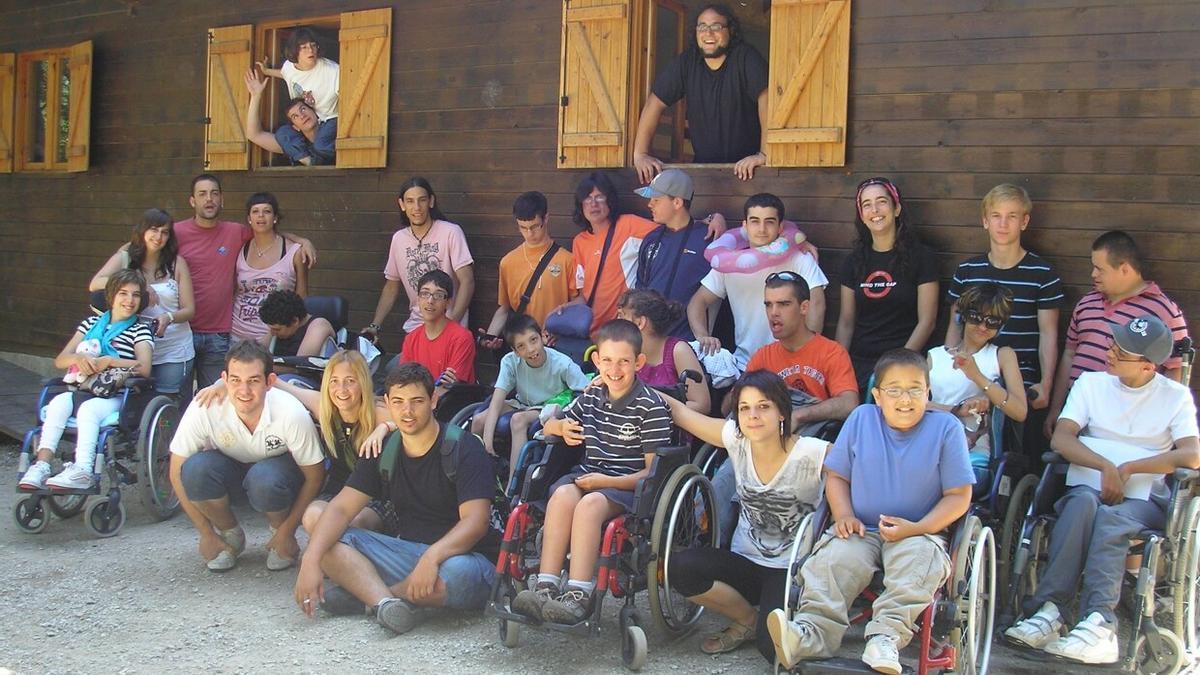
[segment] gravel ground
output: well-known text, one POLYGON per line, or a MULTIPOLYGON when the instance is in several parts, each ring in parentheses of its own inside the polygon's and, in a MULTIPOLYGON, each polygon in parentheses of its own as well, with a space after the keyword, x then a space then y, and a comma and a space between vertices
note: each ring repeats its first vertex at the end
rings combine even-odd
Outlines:
MULTIPOLYGON (((9 572, 0 578, 0 595, 7 599, 0 620, 0 671, 43 673, 329 672, 496 673, 606 673, 622 670, 615 601, 607 602, 609 618, 599 637, 577 638, 534 630, 523 630, 519 647, 509 650, 498 643, 495 622, 474 613, 445 613, 406 635, 398 637, 365 619, 320 617, 309 621, 296 609, 291 594, 293 572, 269 573, 265 568, 266 523, 258 514, 243 513, 249 546, 237 569, 220 576, 207 572, 197 559, 194 530, 182 515, 162 524, 150 521, 132 491, 127 492, 129 520, 119 536, 96 540, 77 517, 65 523, 54 519, 41 535, 25 535, 15 527, 11 514, 16 495, 11 487, 0 490, 0 556, 9 572)), ((751 647, 715 659, 699 653, 697 633, 672 640, 650 626, 647 673, 758 673, 766 670, 760 656, 751 647)), ((1005 673, 1043 673, 1048 665, 997 645, 991 671, 1005 673)), ((0 475, 14 477, 16 446, 0 446, 0 475)), ((856 658, 862 646, 861 634, 852 634, 843 655, 856 658)), ((701 633, 719 628, 718 620, 707 615, 701 621, 701 633)), ((1049 667, 1055 672, 1072 672, 1057 662, 1049 667)), ((638 603, 647 617, 645 602, 638 603)))

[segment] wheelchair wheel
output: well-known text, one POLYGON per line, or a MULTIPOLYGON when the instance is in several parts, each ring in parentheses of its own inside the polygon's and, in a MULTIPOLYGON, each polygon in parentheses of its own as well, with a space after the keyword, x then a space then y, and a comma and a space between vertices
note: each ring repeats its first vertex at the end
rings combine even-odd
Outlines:
POLYGON ((1021 537, 1021 530, 1025 517, 1029 510, 1038 482, 1038 476, 1030 474, 1021 478, 1014 488, 1009 498, 1000 534, 1000 540, 996 558, 997 576, 996 584, 1002 593, 1008 593, 1011 575, 1011 569, 1021 537))
POLYGON ((1136 671, 1139 675, 1173 675, 1183 668, 1187 660, 1187 654, 1182 640, 1175 634, 1166 630, 1156 629, 1158 648, 1151 648, 1152 643, 1145 634, 1139 636, 1136 643, 1134 656, 1136 671))
POLYGON ((48 504, 50 511, 54 513, 58 518, 65 520, 73 517, 81 513, 85 506, 87 495, 79 494, 71 494, 67 495, 52 495, 47 499, 43 501, 48 504))
POLYGON ((812 512, 805 516, 798 529, 790 551, 789 560, 785 582, 783 602, 782 606, 790 620, 794 612, 798 608, 799 592, 797 575, 799 571, 801 562, 807 558, 821 533, 815 531, 818 525, 818 512, 812 512))
POLYGON ((117 500, 115 507, 109 497, 104 497, 93 501, 87 506, 85 513, 85 521, 90 529, 98 536, 103 538, 112 537, 119 533, 126 521, 126 511, 123 501, 117 500))
POLYGON ((42 532, 48 523, 49 517, 48 510, 45 505, 46 500, 40 497, 33 496, 22 498, 15 503, 13 510, 14 519, 19 529, 28 534, 37 534, 42 532))
POLYGON ((682 634, 692 627, 703 612, 703 608, 691 602, 670 587, 669 564, 671 555, 677 551, 700 547, 716 547, 719 542, 719 524, 711 485, 695 465, 685 464, 670 476, 660 494, 651 530, 651 554, 647 569, 647 587, 651 612, 663 629, 673 635, 682 634))
POLYGON ((988 668, 994 623, 994 605, 996 594, 996 558, 994 534, 990 528, 980 526, 977 520, 972 523, 974 530, 971 540, 964 539, 965 551, 960 548, 960 563, 965 552, 967 566, 956 565, 953 587, 960 594, 956 599, 959 616, 958 662, 954 672, 965 674, 986 673, 988 668))
POLYGON ((1200 651, 1200 633, 1198 633, 1198 621, 1200 621, 1200 497, 1193 497, 1188 502, 1179 536, 1179 547, 1176 562, 1177 570, 1173 580, 1173 622, 1174 633, 1181 638, 1187 651, 1194 654, 1200 651))
POLYGON ((498 624, 499 634, 501 642, 507 648, 514 648, 519 645, 520 635, 520 624, 516 622, 503 619, 499 619, 498 624))
POLYGON ((472 403, 461 409, 452 416, 448 423, 450 426, 457 426, 468 431, 470 430, 472 418, 476 413, 486 409, 487 402, 482 403, 472 403))
POLYGON ((177 403, 167 396, 156 396, 144 409, 141 421, 137 446, 139 464, 138 471, 139 494, 143 505, 152 518, 161 521, 171 517, 179 510, 179 501, 172 488, 169 477, 170 461, 169 446, 179 422, 180 414, 177 403))
POLYGON ((622 632, 622 654, 623 666, 632 671, 639 671, 646 663, 648 651, 647 640, 644 630, 640 626, 634 625, 627 625, 622 632))
POLYGON ((726 451, 722 448, 717 448, 709 444, 704 444, 697 453, 694 463, 705 477, 712 480, 720 466, 727 458, 726 451))

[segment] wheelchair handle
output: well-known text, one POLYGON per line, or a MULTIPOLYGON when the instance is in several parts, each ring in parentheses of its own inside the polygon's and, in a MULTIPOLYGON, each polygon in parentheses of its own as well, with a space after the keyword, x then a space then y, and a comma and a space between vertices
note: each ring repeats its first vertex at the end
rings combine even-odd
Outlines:
POLYGON ((698 384, 703 384, 704 380, 703 376, 694 370, 690 369, 686 369, 679 375, 679 384, 685 388, 689 380, 698 384))
POLYGON ((1177 483, 1196 479, 1200 476, 1200 472, 1194 469, 1182 468, 1177 468, 1174 472, 1174 478, 1177 483))
POLYGON ((1069 462, 1058 453, 1051 451, 1043 453, 1041 458, 1044 464, 1068 464, 1069 462))

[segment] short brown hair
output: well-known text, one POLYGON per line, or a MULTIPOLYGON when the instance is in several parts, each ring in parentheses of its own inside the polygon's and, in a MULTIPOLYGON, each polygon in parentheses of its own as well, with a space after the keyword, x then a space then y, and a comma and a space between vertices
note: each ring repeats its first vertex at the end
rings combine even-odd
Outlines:
POLYGON ((636 353, 641 354, 643 344, 640 330, 630 321, 622 319, 613 319, 603 324, 596 333, 596 343, 597 347, 608 341, 615 341, 624 342, 634 347, 636 353))
POLYGON ((147 304, 148 294, 146 280, 140 270, 126 268, 117 271, 110 276, 105 287, 105 298, 107 306, 111 310, 117 294, 125 285, 137 285, 140 292, 140 304, 137 312, 142 311, 147 304))
POLYGON ((264 376, 273 373, 273 357, 262 345, 253 340, 238 341, 230 348, 225 357, 225 370, 228 371, 231 362, 236 361, 243 363, 251 363, 256 361, 262 364, 264 376))
POLYGON ((928 362, 926 358, 915 351, 905 348, 898 348, 887 351, 879 357, 874 368, 874 386, 879 387, 888 370, 897 366, 912 366, 923 372, 927 387, 929 383, 928 362))
POLYGON ((432 395, 434 391, 434 380, 429 370, 424 366, 414 361, 400 364, 388 373, 384 383, 385 394, 390 394, 390 390, 396 386, 406 386, 412 384, 421 384, 427 394, 432 395))

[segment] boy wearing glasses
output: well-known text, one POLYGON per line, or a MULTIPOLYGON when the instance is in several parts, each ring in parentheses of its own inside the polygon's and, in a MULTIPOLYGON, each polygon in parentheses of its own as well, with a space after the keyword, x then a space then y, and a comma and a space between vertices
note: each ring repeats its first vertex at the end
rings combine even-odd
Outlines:
POLYGON ((1050 536, 1047 564, 1038 578, 1036 591, 1024 609, 1037 611, 1008 629, 1004 635, 1013 642, 1063 658, 1090 664, 1116 663, 1119 655, 1115 613, 1131 539, 1143 530, 1164 528, 1169 494, 1163 477, 1178 468, 1200 469, 1200 445, 1194 401, 1188 388, 1156 371, 1173 354, 1174 340, 1169 327, 1156 316, 1141 316, 1111 327, 1112 339, 1106 354, 1105 372, 1085 372, 1076 379, 1054 431, 1050 446, 1072 464, 1066 482, 1074 485, 1055 505, 1058 517, 1050 536), (1078 597, 1079 623, 1063 638, 1063 612, 1078 597), (1138 474, 1153 474, 1150 485, 1134 495, 1133 485, 1146 479, 1138 474), (1130 448, 1118 458, 1113 443, 1130 448))
POLYGON ((755 168, 766 163, 763 139, 767 94, 767 63, 755 48, 743 42, 738 21, 730 9, 722 4, 711 4, 702 8, 695 25, 695 45, 677 56, 656 79, 639 118, 635 139, 634 165, 642 183, 648 183, 663 167, 662 162, 650 154, 650 146, 661 115, 669 106, 686 99, 686 116, 696 163, 735 163, 734 174, 741 180, 752 179, 755 168))
POLYGON ((417 284, 418 307, 423 324, 406 335, 399 359, 401 363, 414 362, 421 364, 435 377, 436 384, 434 394, 436 400, 457 381, 471 383, 475 381, 474 365, 475 353, 475 344, 470 331, 457 322, 451 321, 446 313, 453 295, 453 283, 449 275, 441 270, 433 270, 420 277, 417 284))
POLYGON ((968 509, 974 480, 961 427, 952 415, 938 410, 927 411, 928 377, 924 356, 910 350, 898 348, 884 353, 876 363, 874 395, 877 403, 856 407, 826 457, 826 495, 832 523, 802 568, 803 585, 798 613, 790 623, 784 610, 774 610, 766 620, 778 657, 789 669, 801 660, 831 657, 837 651, 849 625, 848 608, 882 568, 885 588, 873 603, 873 616, 864 629, 868 641, 861 660, 875 671, 898 675, 901 671, 897 653, 912 640, 916 620, 951 572, 946 533, 968 509))

